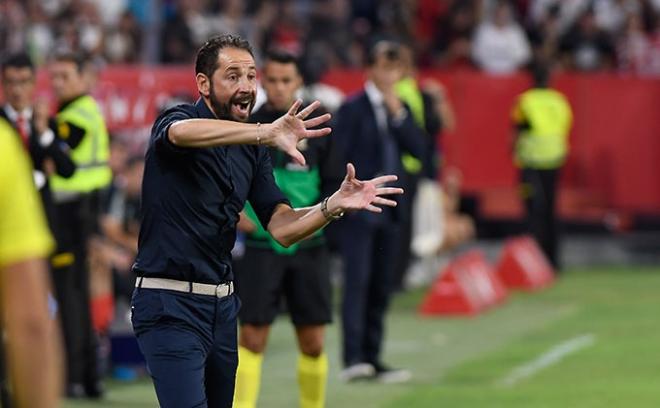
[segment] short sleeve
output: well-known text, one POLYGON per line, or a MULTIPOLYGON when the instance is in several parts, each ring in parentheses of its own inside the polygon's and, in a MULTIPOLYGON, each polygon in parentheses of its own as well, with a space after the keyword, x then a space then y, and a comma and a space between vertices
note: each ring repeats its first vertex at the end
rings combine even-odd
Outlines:
POLYGON ((12 130, 4 123, 0 123, 0 162, 4 164, 0 168, 0 266, 4 266, 33 258, 45 257, 49 255, 54 247, 53 239, 48 229, 40 199, 32 179, 32 171, 29 160, 23 148, 18 143, 18 138, 11 134, 12 130))
POLYGON ((271 217, 278 204, 285 204, 290 206, 290 202, 275 183, 270 155, 265 147, 257 147, 257 163, 254 177, 252 181, 248 198, 263 228, 267 230, 271 217))
POLYGON ((194 118, 195 116, 192 108, 187 105, 180 105, 169 109, 161 114, 156 120, 152 128, 150 143, 157 153, 174 154, 183 154, 189 151, 190 149, 179 147, 172 143, 168 136, 170 126, 176 122, 183 120, 194 118))

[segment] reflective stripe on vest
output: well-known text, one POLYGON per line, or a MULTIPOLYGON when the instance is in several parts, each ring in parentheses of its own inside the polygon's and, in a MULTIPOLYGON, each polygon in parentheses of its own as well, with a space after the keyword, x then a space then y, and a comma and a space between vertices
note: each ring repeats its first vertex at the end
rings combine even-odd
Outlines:
POLYGON ((71 152, 71 157, 77 167, 73 176, 67 179, 56 175, 51 176, 50 185, 56 197, 69 195, 71 193, 85 193, 108 186, 112 178, 112 172, 108 165, 109 153, 109 138, 105 123, 98 105, 91 96, 85 95, 73 101, 60 112, 56 118, 58 125, 65 122, 71 123, 85 130, 85 135, 78 145, 71 152))

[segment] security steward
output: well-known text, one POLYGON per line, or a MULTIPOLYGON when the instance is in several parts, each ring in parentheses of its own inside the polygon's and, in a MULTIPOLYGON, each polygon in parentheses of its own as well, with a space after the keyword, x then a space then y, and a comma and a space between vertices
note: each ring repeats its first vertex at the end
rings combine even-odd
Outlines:
POLYGON ((110 185, 112 174, 108 163, 109 153, 109 137, 103 117, 98 104, 88 93, 87 68, 85 59, 80 54, 65 52, 54 55, 49 65, 52 87, 59 104, 56 120, 58 136, 67 143, 71 150, 71 157, 78 168, 73 176, 67 179, 56 175, 51 176, 50 180, 55 206, 57 225, 54 231, 58 247, 57 252, 53 259, 55 289, 60 308, 67 358, 67 395, 73 398, 83 397, 98 398, 103 395, 97 365, 97 346, 91 323, 90 306, 88 255, 87 245, 90 235, 97 230, 100 191, 110 185))
POLYGON ((560 272, 559 251, 559 235, 555 211, 555 206, 558 174, 567 157, 568 149, 568 138, 572 123, 572 111, 566 97, 558 91, 548 87, 549 73, 547 66, 538 65, 533 68, 534 86, 519 96, 512 112, 512 117, 516 132, 514 147, 515 163, 520 169, 520 193, 526 207, 528 228, 556 270, 560 272))
MULTIPOLYGON (((281 302, 285 300, 295 328, 300 352, 297 364, 297 370, 301 407, 324 407, 328 364, 324 348, 324 325, 331 322, 331 292, 328 255, 323 234, 319 231, 306 240, 286 248, 276 242, 259 223, 255 212, 248 201, 238 229, 247 233, 245 256, 235 262, 236 291, 242 302, 240 314, 239 361, 234 407, 239 408, 255 408, 258 397, 263 356, 270 328, 280 310, 281 302)), ((310 206, 332 192, 341 181, 342 167, 332 145, 332 137, 304 140, 298 147, 305 157, 306 163, 303 167, 278 149, 269 149, 276 183, 294 207, 310 206)), ((267 96, 265 104, 249 117, 251 122, 269 123, 284 115, 295 100, 302 83, 302 79, 296 58, 290 54, 272 51, 265 58, 261 81, 267 96)))
POLYGON ((341 188, 315 206, 293 209, 275 183, 267 147, 276 147, 290 155, 300 165, 305 165, 305 158, 297 148, 301 140, 328 135, 330 128, 310 129, 329 121, 330 115, 306 119, 320 104, 315 102, 298 112, 302 102, 298 99, 285 114, 272 123, 251 124, 247 122, 256 98, 257 80, 256 64, 249 43, 238 36, 222 35, 210 38, 198 51, 195 66, 197 87, 201 97, 195 104, 184 104, 167 110, 155 121, 146 155, 142 194, 143 217, 138 243, 138 254, 133 268, 138 277, 132 300, 132 322, 139 346, 145 357, 161 407, 231 407, 238 361, 236 322, 240 302, 234 293, 231 253, 234 244, 239 213, 248 199, 263 226, 282 246, 287 247, 311 235, 345 211, 366 210, 380 213, 380 205, 390 206, 396 203, 381 196, 404 193, 401 189, 382 185, 395 180, 396 176, 383 176, 367 181, 356 180, 354 167, 349 165, 341 188))

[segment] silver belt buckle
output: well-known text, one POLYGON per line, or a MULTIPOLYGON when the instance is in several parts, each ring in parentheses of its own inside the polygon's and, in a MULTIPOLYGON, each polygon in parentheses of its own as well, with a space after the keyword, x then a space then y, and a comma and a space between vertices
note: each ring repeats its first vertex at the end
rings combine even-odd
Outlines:
POLYGON ((215 293, 217 298, 221 298, 225 296, 227 295, 222 290, 225 285, 226 287, 226 284, 218 284, 216 287, 215 293))

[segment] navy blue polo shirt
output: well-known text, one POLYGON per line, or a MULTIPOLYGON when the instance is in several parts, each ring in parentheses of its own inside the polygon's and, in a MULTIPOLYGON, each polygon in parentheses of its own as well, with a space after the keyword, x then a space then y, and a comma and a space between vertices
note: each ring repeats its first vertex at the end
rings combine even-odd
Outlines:
POLYGON ((184 148, 174 145, 167 136, 169 128, 174 122, 192 118, 216 118, 201 98, 194 105, 186 104, 169 109, 158 117, 152 129, 149 145, 146 155, 142 192, 142 210, 143 218, 139 236, 137 257, 133 268, 138 276, 167 278, 202 283, 218 283, 233 280, 231 269, 231 250, 235 242, 237 222, 245 201, 249 199, 263 226, 266 227, 275 208, 279 203, 290 203, 275 184, 269 152, 265 146, 240 145, 206 148, 184 148))

